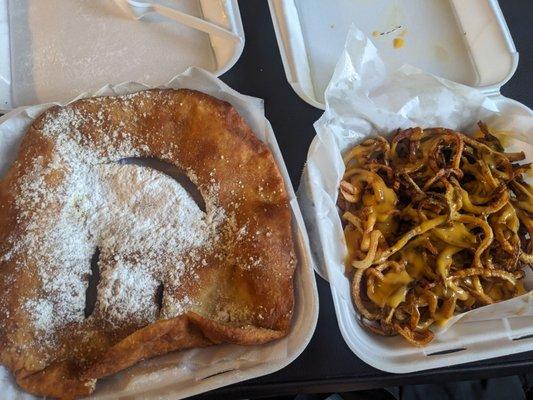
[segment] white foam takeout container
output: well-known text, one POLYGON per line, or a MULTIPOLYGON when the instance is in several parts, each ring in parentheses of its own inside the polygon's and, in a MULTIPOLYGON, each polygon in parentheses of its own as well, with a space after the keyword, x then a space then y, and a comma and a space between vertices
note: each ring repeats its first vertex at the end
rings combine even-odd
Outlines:
MULTIPOLYGON (((261 346, 222 345, 176 352, 142 362, 126 370, 100 381, 92 398, 105 399, 141 397, 145 399, 183 398, 277 371, 292 362, 306 347, 314 332, 318 315, 318 298, 307 235, 296 197, 272 128, 264 116, 262 100, 239 94, 216 78, 234 65, 243 50, 244 36, 237 0, 161 0, 156 3, 156 13, 143 15, 148 9, 147 4, 131 0, 57 0, 20 2, 16 0, 0 0, 0 112, 13 110, 0 118, 0 177, 14 160, 20 138, 30 122, 53 103, 66 104, 74 98, 129 93, 154 87, 189 88, 199 90, 231 103, 245 119, 259 138, 269 146, 283 176, 292 211, 294 240, 298 261, 295 276, 295 306, 291 331, 287 337, 261 346), (161 15, 162 13, 192 24, 213 33, 200 32, 161 15), (211 27, 188 17, 190 15, 216 25, 211 27), (49 47, 39 39, 42 34, 51 43, 49 47), (165 7, 184 12, 176 16, 165 7), (98 45, 97 52, 90 46, 91 40, 98 45), (154 59, 157 55, 164 55, 169 59, 154 59), (217 28, 227 31, 216 35, 217 28), (50 29, 55 29, 55 35, 50 36, 50 29), (132 7, 131 12, 123 7, 132 7)), ((20 392, 7 370, 0 365, 0 398, 27 399, 34 397, 20 392)))
POLYGON ((497 0, 441 0, 437 1, 413 0, 269 0, 270 9, 287 79, 295 91, 303 100, 316 107, 324 109, 324 92, 343 48, 347 32, 352 23, 374 41, 373 42, 390 67, 395 68, 407 63, 444 78, 478 88, 488 94, 498 94, 501 86, 511 78, 518 64, 518 55, 497 0), (398 37, 405 39, 405 46, 399 49, 393 47, 393 39, 398 37), (374 32, 384 33, 374 37, 374 32))
POLYGON ((442 333, 426 348, 415 348, 398 337, 386 338, 370 333, 360 326, 351 297, 349 280, 344 271, 345 248, 340 219, 336 205, 338 183, 342 175, 340 154, 364 138, 378 134, 387 134, 398 127, 415 123, 424 126, 442 125, 442 121, 450 127, 470 129, 481 115, 492 127, 503 126, 514 132, 530 152, 523 148, 530 159, 533 112, 527 107, 500 94, 499 89, 513 74, 517 66, 518 56, 499 6, 496 0, 442 1, 406 0, 334 0, 327 2, 316 0, 268 0, 288 81, 301 98, 318 108, 326 108, 324 92, 339 59, 326 112, 315 125, 317 134, 310 147, 298 194, 311 242, 316 269, 321 276, 329 280, 340 330, 348 346, 360 359, 377 368, 396 373, 419 371, 533 350, 533 304, 531 292, 523 298, 522 306, 503 311, 501 306, 496 314, 484 307, 465 317, 442 333), (389 71, 401 71, 400 67, 406 62, 432 74, 468 85, 466 89, 409 68, 397 73, 386 75, 379 64, 372 64, 377 53, 389 71), (416 112, 423 106, 427 118, 428 103, 433 107, 431 118, 417 119, 416 112), (395 49, 392 42, 396 38, 405 39, 405 47, 395 49), (432 101, 431 89, 445 102, 432 101), (455 111, 442 107, 443 103, 455 104, 455 111), (482 108, 475 104, 483 99, 487 100, 482 108), (362 46, 368 37, 374 45, 362 46), (383 75, 393 79, 384 85, 383 75), (352 36, 344 48, 347 33, 352 36), (355 91, 358 97, 357 101, 350 97, 355 91))
POLYGON ((161 85, 191 66, 200 67, 219 76, 231 68, 239 58, 244 48, 244 35, 237 0, 107 0, 54 0, 40 1, 0 0, 0 113, 17 107, 56 101, 66 101, 85 92, 92 92, 107 84, 118 84, 125 81, 142 82, 150 86, 161 85), (189 27, 179 22, 184 18, 189 22, 189 27))
MULTIPOLYGON (((98 381, 97 388, 91 398, 100 399, 130 398, 140 396, 144 399, 182 398, 274 372, 291 363, 306 347, 314 332, 318 315, 318 297, 310 253, 308 237, 296 197, 272 128, 264 116, 262 100, 247 96, 241 95, 204 70, 193 68, 178 76, 162 87, 195 89, 231 103, 245 119, 257 136, 268 145, 283 176, 292 212, 293 233, 297 259, 295 278, 295 304, 292 325, 289 335, 282 339, 260 346, 240 346, 227 344, 175 352, 142 362, 130 368, 98 381)), ((0 177, 4 175, 16 156, 18 146, 27 128, 36 117, 53 104, 47 104, 17 108, 0 118, 0 177)), ((16 386, 9 372, 0 365, 0 392, 4 399, 27 399, 16 386)), ((136 83, 124 83, 116 86, 108 85, 93 93, 86 94, 80 97, 125 94, 151 88, 145 85, 136 83)))

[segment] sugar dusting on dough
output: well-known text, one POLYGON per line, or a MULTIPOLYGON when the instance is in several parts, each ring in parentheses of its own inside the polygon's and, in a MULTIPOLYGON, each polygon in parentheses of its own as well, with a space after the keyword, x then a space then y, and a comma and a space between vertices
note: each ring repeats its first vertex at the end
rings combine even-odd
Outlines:
MULTIPOLYGON (((83 118, 70 108, 63 108, 54 116, 45 121, 43 132, 53 137, 56 144, 55 158, 50 163, 40 158, 35 159, 32 172, 21 182, 22 194, 15 205, 21 210, 19 224, 26 231, 21 240, 13 244, 10 251, 3 255, 4 260, 16 258, 21 250, 30 255, 28 259, 21 259, 20 266, 32 261, 38 265, 38 278, 41 283, 38 295, 30 293, 22 306, 30 317, 35 328, 42 331, 42 339, 52 342, 57 331, 69 324, 83 324, 87 284, 91 272, 90 261, 98 247, 100 253, 99 261, 100 281, 95 309, 91 318, 99 318, 117 326, 126 321, 144 324, 156 321, 159 313, 155 299, 155 294, 159 285, 178 287, 183 274, 187 274, 187 262, 205 263, 200 254, 216 243, 219 229, 226 219, 224 211, 216 205, 216 185, 211 188, 211 196, 206 196, 206 213, 201 210, 187 191, 173 179, 159 171, 134 165, 121 165, 116 162, 122 158, 141 156, 128 139, 127 132, 118 131, 108 135, 105 157, 85 143, 79 131, 83 118)), ((187 297, 177 300, 170 296, 164 298, 161 315, 167 318, 182 313, 191 304, 187 297)))

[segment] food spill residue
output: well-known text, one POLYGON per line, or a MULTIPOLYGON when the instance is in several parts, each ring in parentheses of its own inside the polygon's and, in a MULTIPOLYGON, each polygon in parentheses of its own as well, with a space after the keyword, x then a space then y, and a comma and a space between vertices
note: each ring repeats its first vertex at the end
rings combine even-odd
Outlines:
POLYGON ((435 56, 439 62, 444 63, 449 61, 449 54, 445 47, 441 45, 435 45, 434 51, 435 55, 435 56))
POLYGON ((403 48, 406 44, 405 36, 407 31, 402 22, 406 20, 405 14, 399 0, 391 0, 388 2, 389 6, 382 14, 386 18, 382 19, 383 25, 379 28, 387 28, 383 30, 376 30, 372 32, 372 37, 379 39, 386 37, 386 35, 388 40, 392 35, 392 45, 394 49, 398 49, 403 48))
POLYGON ((400 37, 398 37, 393 39, 393 46, 396 50, 397 49, 404 47, 405 43, 405 42, 404 38, 400 37))
POLYGON ((379 31, 373 31, 372 36, 378 38, 376 37, 385 36, 393 33, 403 28, 402 25, 398 25, 386 31, 381 32, 379 31))
POLYGON ((373 31, 371 35, 375 38, 379 38, 395 33, 396 37, 392 39, 392 44, 395 49, 399 49, 405 46, 406 43, 405 36, 407 34, 407 30, 402 25, 398 25, 393 28, 383 32, 377 31, 373 31))

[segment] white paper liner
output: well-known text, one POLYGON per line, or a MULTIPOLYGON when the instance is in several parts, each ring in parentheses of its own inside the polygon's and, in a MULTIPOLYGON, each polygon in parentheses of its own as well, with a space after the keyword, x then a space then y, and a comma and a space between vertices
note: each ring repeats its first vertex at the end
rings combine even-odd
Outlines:
MULTIPOLYGON (((227 344, 175 352, 142 362, 130 368, 98 381, 96 392, 90 397, 96 399, 114 399, 124 396, 140 396, 144 399, 156 399, 170 397, 178 399, 277 371, 290 363, 304 350, 314 331, 318 315, 318 299, 315 279, 310 259, 309 243, 296 197, 272 128, 264 115, 263 100, 238 93, 210 73, 198 68, 190 68, 185 72, 177 76, 161 88, 186 88, 200 91, 231 103, 245 120, 259 139, 269 146, 284 179, 292 210, 294 239, 298 262, 295 277, 295 304, 291 331, 287 337, 267 344, 255 346, 242 346, 227 344)), ((36 117, 56 102, 34 106, 18 108, 0 118, 0 178, 4 175, 15 159, 20 142, 27 128, 36 117)), ((37 398, 22 391, 15 383, 10 372, 0 365, 0 399, 24 400, 37 398)), ((93 93, 85 93, 66 103, 85 97, 127 94, 151 88, 143 84, 129 82, 114 86, 108 85, 93 93)))
MULTIPOLYGON (((407 65, 395 70, 387 68, 373 43, 358 29, 352 26, 348 35, 345 47, 326 92, 326 111, 314 125, 317 135, 311 146, 298 194, 320 274, 327 279, 341 297, 351 305, 350 312, 356 313, 351 300, 350 282, 345 273, 344 261, 347 253, 341 222, 336 204, 339 184, 345 169, 341 154, 366 138, 381 135, 388 136, 398 128, 440 126, 468 132, 475 130, 477 121, 482 120, 501 138, 505 147, 511 151, 525 151, 527 161, 533 161, 533 113, 528 108, 502 96, 488 97, 476 89, 439 78, 407 65)), ((528 268, 524 283, 528 293, 519 297, 457 315, 441 328, 435 328, 438 336, 459 321, 483 321, 505 317, 533 315, 533 274, 528 268)))

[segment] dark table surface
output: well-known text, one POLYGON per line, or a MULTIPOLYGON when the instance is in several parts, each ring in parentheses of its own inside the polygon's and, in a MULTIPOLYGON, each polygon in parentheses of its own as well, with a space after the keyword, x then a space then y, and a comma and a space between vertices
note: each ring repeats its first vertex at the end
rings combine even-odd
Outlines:
MULTIPOLYGON (((203 399, 219 398, 232 399, 269 396, 298 393, 311 393, 365 389, 410 384, 457 380, 478 379, 529 372, 533 371, 533 352, 427 371, 399 375, 387 373, 371 367, 355 356, 345 343, 338 328, 328 283, 317 276, 317 280, 320 302, 320 312, 316 331, 306 350, 290 365, 276 373, 223 388, 197 397, 203 399)), ((321 115, 321 111, 307 104, 296 95, 286 80, 266 0, 241 0, 239 4, 246 37, 245 49, 239 62, 221 78, 237 91, 264 99, 266 114, 272 125, 285 160, 293 185, 297 188, 309 145, 315 134, 312 125, 321 115)), ((513 77, 501 90, 503 94, 531 107, 533 103, 528 74, 533 70, 533 44, 531 26, 533 2, 524 0, 505 0, 500 3, 520 55, 519 67, 513 77)))

